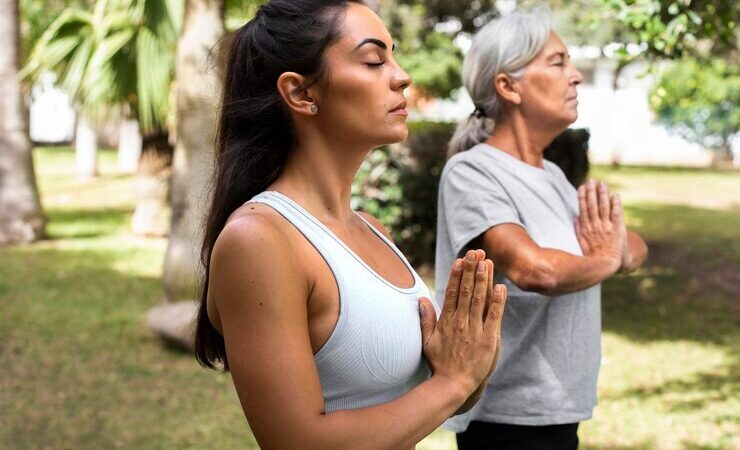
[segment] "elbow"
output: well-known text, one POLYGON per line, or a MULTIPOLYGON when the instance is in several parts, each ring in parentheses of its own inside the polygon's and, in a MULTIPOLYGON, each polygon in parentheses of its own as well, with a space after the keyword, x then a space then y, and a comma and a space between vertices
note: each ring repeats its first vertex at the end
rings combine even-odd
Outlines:
POLYGON ((510 277, 511 281, 518 287, 523 290, 546 295, 551 295, 557 292, 559 285, 559 281, 556 270, 551 264, 545 263, 541 263, 533 267, 514 274, 510 277))

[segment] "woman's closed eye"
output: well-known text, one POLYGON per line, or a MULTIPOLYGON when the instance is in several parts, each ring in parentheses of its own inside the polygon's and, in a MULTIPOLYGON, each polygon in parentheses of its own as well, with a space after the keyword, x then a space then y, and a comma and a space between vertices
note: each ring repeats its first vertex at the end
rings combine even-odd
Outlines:
POLYGON ((385 64, 385 61, 381 61, 377 62, 367 62, 364 64, 370 67, 379 67, 385 64))

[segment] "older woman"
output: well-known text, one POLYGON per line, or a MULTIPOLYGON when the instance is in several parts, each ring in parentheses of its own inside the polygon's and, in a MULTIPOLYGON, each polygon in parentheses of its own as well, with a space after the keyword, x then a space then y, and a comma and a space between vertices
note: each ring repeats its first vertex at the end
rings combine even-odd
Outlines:
POLYGON ((461 449, 570 449, 578 447, 577 429, 579 422, 590 417, 596 402, 596 386, 600 360, 600 283, 620 271, 633 271, 645 260, 647 249, 641 237, 625 229, 619 196, 610 194, 606 185, 592 180, 575 190, 558 167, 542 158, 545 147, 577 118, 577 87, 583 77, 571 63, 566 46, 551 29, 549 15, 516 13, 493 21, 479 31, 464 62, 463 79, 477 109, 459 126, 450 144, 450 158, 443 171, 440 185, 436 264, 436 286, 444 288, 449 264, 467 249, 481 247, 497 264, 496 278, 509 288, 509 298, 503 318, 501 358, 482 400, 466 415, 450 420, 461 449))

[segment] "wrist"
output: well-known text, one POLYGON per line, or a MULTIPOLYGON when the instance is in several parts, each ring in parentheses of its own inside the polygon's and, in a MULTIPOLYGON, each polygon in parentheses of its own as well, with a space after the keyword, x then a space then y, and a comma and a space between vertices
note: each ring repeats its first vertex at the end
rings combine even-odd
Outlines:
POLYGON ((430 381, 438 383, 441 389, 449 393, 452 402, 457 406, 462 405, 475 390, 478 386, 473 383, 472 380, 465 380, 460 377, 456 377, 439 374, 435 374, 431 377, 430 381))
POLYGON ((622 266, 622 261, 614 255, 603 253, 605 254, 601 254, 593 255, 592 258, 594 260, 595 266, 601 268, 609 277, 618 271, 619 271, 622 266))

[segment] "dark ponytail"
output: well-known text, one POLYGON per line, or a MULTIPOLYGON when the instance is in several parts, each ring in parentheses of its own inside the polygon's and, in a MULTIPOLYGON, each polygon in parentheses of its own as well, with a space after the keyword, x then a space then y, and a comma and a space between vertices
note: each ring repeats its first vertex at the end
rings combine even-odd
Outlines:
POLYGON ((349 2, 362 4, 362 0, 272 0, 260 7, 254 18, 234 33, 228 54, 216 143, 215 178, 201 253, 202 262, 205 267, 205 278, 201 293, 195 333, 195 352, 197 360, 206 367, 215 368, 220 363, 228 371, 228 364, 224 340, 208 319, 206 305, 209 277, 210 259, 213 247, 229 216, 246 201, 264 190, 278 177, 295 142, 295 134, 289 114, 276 87, 279 76, 288 71, 299 73, 314 81, 321 78, 325 69, 323 56, 326 49, 341 36, 340 24, 344 8, 349 2))

